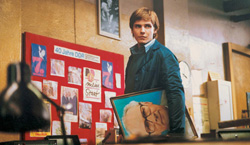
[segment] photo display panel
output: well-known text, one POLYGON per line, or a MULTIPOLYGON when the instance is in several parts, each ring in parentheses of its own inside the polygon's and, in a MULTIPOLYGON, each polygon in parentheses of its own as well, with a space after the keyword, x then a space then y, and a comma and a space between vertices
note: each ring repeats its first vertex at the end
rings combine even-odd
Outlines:
MULTIPOLYGON (((119 95, 123 95, 124 91, 124 57, 123 55, 85 46, 67 42, 60 40, 25 32, 25 47, 23 53, 26 63, 30 66, 32 75, 32 83, 36 86, 53 101, 66 109, 64 117, 65 127, 67 135, 78 135, 79 139, 83 139, 87 140, 88 144, 95 144, 105 136, 100 133, 100 124, 107 129, 112 128, 117 128, 116 118, 110 102, 110 97, 114 97, 119 95)), ((40 140, 49 135, 61 135, 60 120, 57 114, 56 108, 52 105, 48 104, 48 108, 51 118, 51 122, 50 127, 33 131, 27 132, 23 135, 25 140, 40 140)))

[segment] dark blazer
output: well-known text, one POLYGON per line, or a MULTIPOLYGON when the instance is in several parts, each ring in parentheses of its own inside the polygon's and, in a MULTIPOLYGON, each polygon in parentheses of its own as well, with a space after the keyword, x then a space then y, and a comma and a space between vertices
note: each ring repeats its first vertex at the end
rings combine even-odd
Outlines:
MULTIPOLYGON (((155 88, 161 88, 165 89, 167 96, 169 110, 170 128, 170 133, 184 133, 185 123, 185 100, 184 91, 180 74, 179 64, 177 59, 173 53, 167 48, 156 40, 155 42, 149 50, 144 58, 137 71, 136 71, 134 92, 155 88)), ((126 68, 125 83, 126 85, 127 80, 130 79, 130 76, 127 76, 129 69, 130 64, 137 62, 132 62, 133 54, 129 58, 129 60, 126 68)), ((125 87, 125 93, 131 93, 131 91, 129 92, 125 87)))

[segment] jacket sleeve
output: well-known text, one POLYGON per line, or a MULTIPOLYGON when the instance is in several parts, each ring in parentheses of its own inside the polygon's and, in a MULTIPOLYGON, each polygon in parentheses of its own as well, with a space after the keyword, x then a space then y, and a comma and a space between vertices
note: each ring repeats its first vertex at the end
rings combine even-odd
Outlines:
POLYGON ((161 83, 165 90, 166 90, 166 94, 168 102, 169 113, 170 125, 170 133, 184 133, 185 127, 185 100, 184 91, 180 74, 179 64, 177 59, 173 53, 169 52, 168 54, 164 54, 161 63, 162 61, 161 68, 161 83))

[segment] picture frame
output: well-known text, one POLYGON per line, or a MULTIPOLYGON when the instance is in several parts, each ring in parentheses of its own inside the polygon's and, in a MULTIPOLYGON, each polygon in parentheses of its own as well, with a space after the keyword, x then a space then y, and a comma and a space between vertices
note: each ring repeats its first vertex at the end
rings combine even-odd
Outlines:
POLYGON ((118 40, 120 40, 120 4, 119 0, 98 0, 98 23, 99 34, 103 36, 104 36, 118 40))
MULTIPOLYGON (((163 126, 161 127, 157 127, 154 125, 153 129, 151 128, 149 123, 145 123, 147 119, 148 121, 150 116, 148 112, 147 114, 147 109, 142 107, 146 102, 155 105, 154 107, 160 106, 163 107, 167 107, 167 102, 165 90, 163 90, 158 88, 156 89, 151 89, 138 92, 135 93, 131 93, 115 97, 110 98, 120 129, 124 138, 128 140, 129 140, 134 137, 160 136, 164 135, 164 131, 169 130, 169 123, 167 123, 168 118, 164 118, 169 115, 168 114, 164 117, 164 111, 160 110, 159 112, 160 108, 158 108, 159 115, 155 114, 154 115, 158 117, 159 120, 161 120, 163 126), (139 102, 136 104, 131 105, 131 102, 139 102), (157 130, 161 132, 157 132, 156 128, 160 128, 163 130, 157 130), (144 119, 140 119, 141 114, 144 119), (129 111, 130 107, 134 110, 129 111), (130 123, 126 120, 129 120, 133 123, 130 123), (128 119, 125 118, 129 115, 128 119), (141 131, 136 131, 136 129, 140 130, 141 131), (131 126, 130 128, 130 124, 134 124, 131 126), (140 104, 138 103, 144 103, 144 104, 140 104), (134 109, 131 107, 133 105, 134 109), (132 117, 130 116, 135 116, 137 117, 132 117), (143 122, 138 122, 140 121, 145 121, 143 122), (140 124, 142 125, 137 125, 140 124), (142 128, 144 127, 145 129, 142 128), (140 132, 143 131, 145 132, 140 132)), ((186 107, 185 109, 185 122, 186 126, 185 131, 185 138, 197 138, 198 136, 197 132, 194 125, 193 121, 186 107)), ((152 114, 152 110, 154 109, 150 108, 152 114)))
POLYGON ((246 96, 247 104, 247 110, 248 118, 250 118, 250 92, 246 92, 246 96))

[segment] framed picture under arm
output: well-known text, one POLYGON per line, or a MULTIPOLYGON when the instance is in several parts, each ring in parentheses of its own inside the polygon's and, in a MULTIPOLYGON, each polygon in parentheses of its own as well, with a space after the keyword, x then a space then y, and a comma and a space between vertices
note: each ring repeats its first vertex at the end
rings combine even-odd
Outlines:
POLYGON ((120 40, 120 13, 119 0, 98 0, 98 14, 99 30, 99 34, 104 36, 119 40, 120 40))
MULTIPOLYGON (((167 134, 170 129, 169 124, 169 118, 167 100, 165 91, 160 89, 152 89, 139 92, 127 94, 120 96, 110 98, 117 120, 122 132, 123 137, 128 140, 136 137, 159 136, 163 136, 167 134)), ((198 137, 197 133, 192 120, 186 108, 185 114, 186 116, 186 126, 185 137, 194 138, 198 137)))

